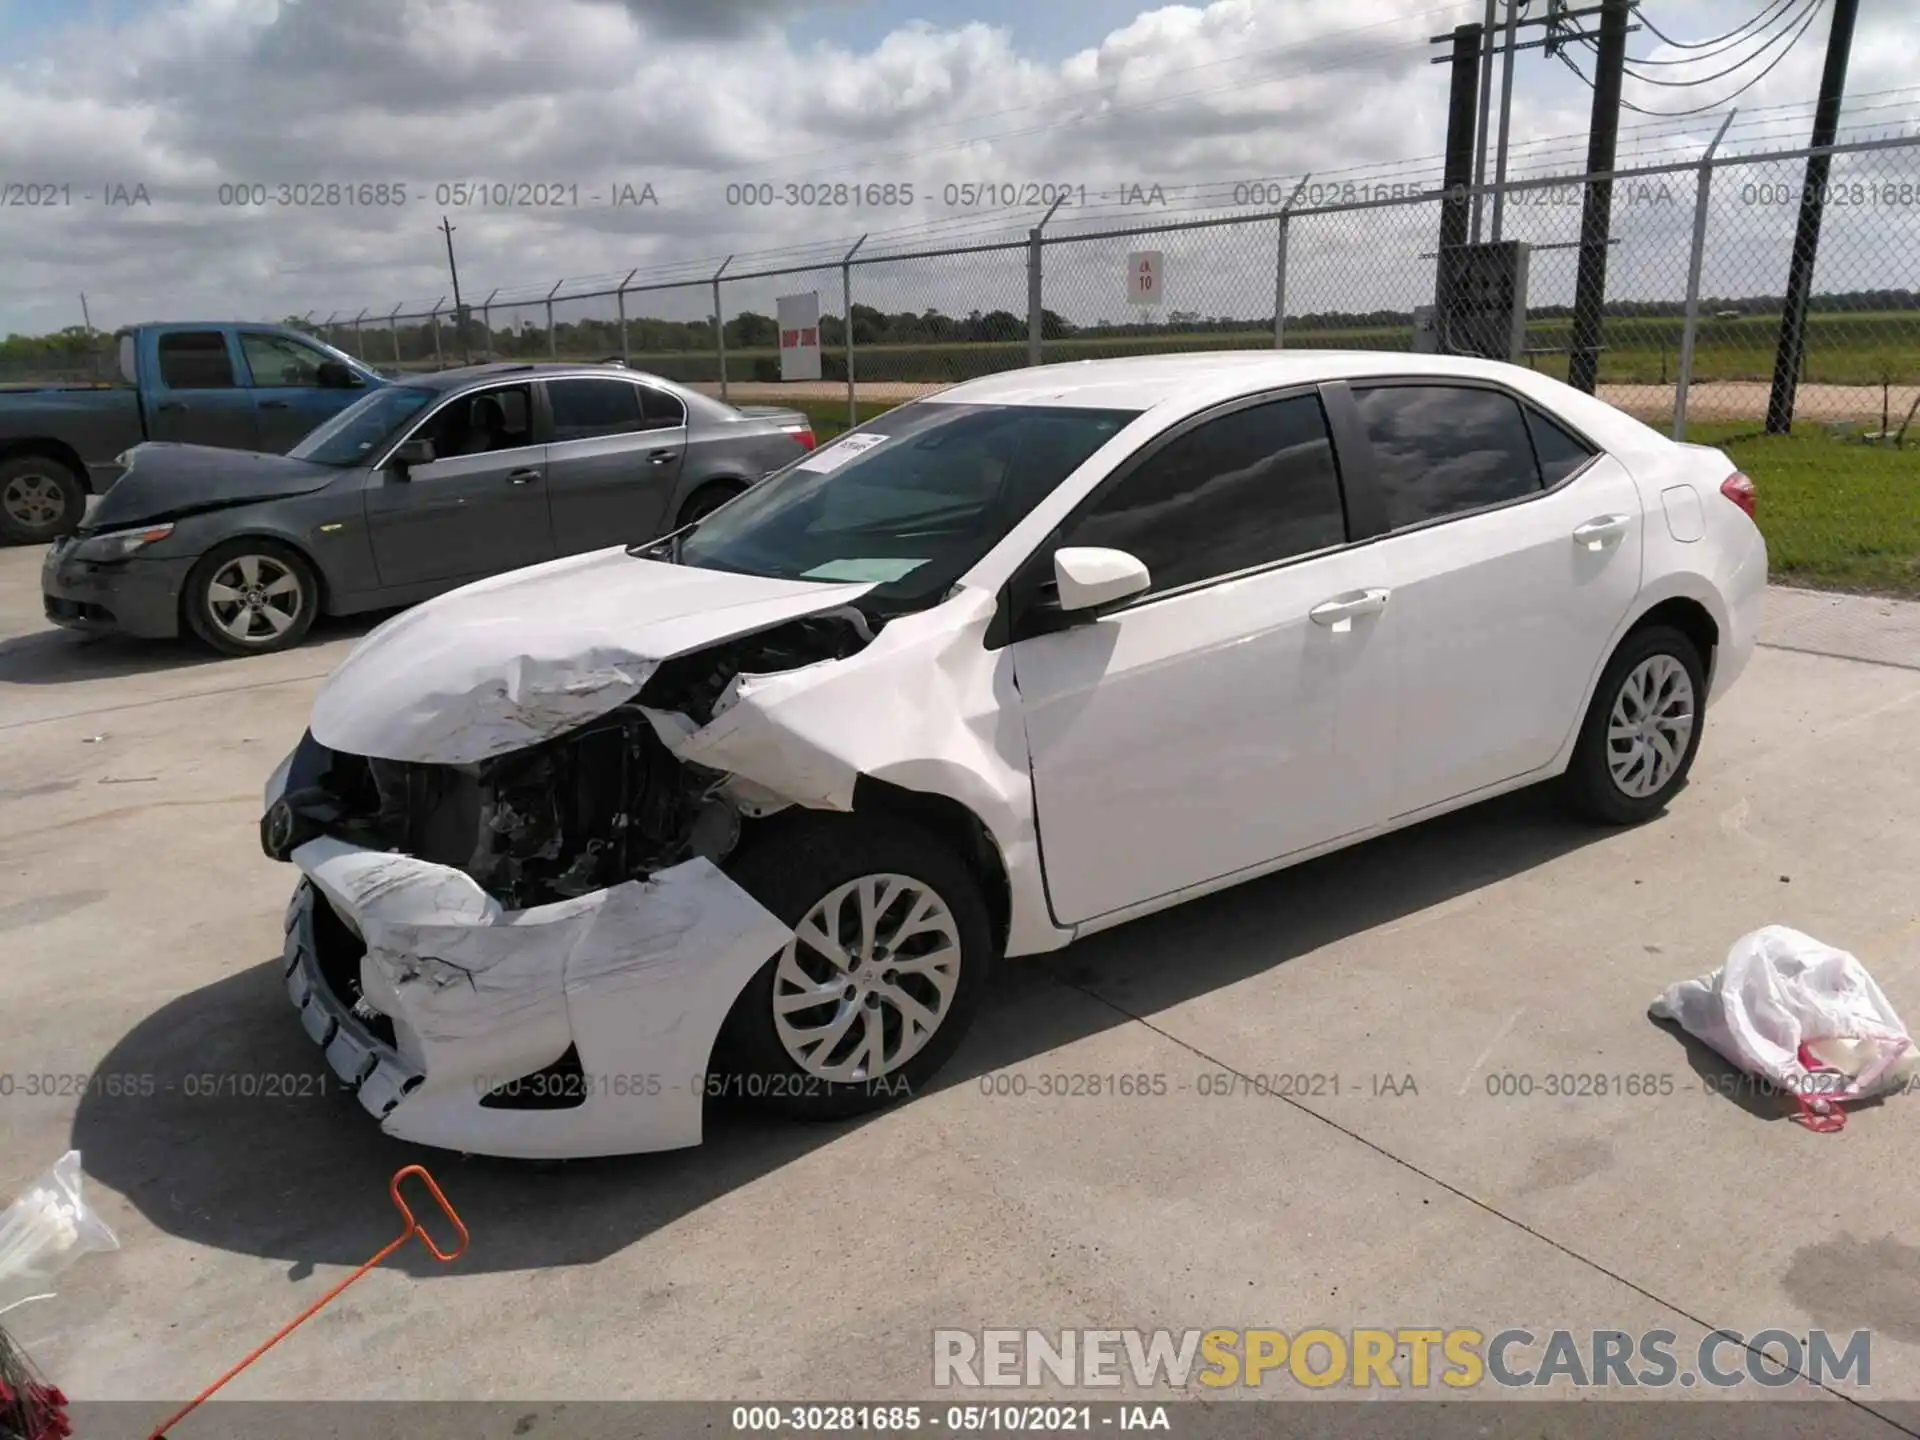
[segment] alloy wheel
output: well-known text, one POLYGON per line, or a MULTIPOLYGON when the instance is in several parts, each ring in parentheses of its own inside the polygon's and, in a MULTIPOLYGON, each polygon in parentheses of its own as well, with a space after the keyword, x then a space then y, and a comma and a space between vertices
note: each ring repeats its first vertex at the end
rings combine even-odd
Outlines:
POLYGON ((1657 793, 1672 779, 1686 756, 1696 721, 1695 689, 1684 665, 1672 655, 1655 654, 1640 662, 1625 678, 1611 708, 1607 732, 1607 759, 1612 780, 1623 794, 1638 800, 1657 793))
POLYGON ((809 1076, 838 1083, 872 1082, 899 1069, 930 1041, 951 1008, 959 982, 962 954, 958 925, 948 903, 927 884, 907 876, 889 873, 864 876, 837 886, 809 910, 778 959, 772 991, 774 1033, 792 1061, 809 1076))
POLYGON ((0 504, 11 518, 22 526, 37 530, 57 522, 65 510, 65 496, 58 482, 52 477, 41 473, 32 472, 14 476, 0 493, 0 504))
POLYGON ((301 580, 288 565, 270 555, 250 554, 233 557, 215 572, 205 593, 208 610, 216 626, 229 637, 244 644, 258 644, 284 634, 299 616, 305 599, 301 580))

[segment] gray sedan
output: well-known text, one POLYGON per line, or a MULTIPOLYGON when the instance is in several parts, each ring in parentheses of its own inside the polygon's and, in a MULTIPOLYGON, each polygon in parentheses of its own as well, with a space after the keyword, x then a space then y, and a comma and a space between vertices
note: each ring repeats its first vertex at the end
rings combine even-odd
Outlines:
POLYGON ((129 465, 75 535, 54 545, 42 570, 46 615, 60 626, 154 637, 190 632, 230 655, 264 653, 296 644, 319 613, 342 614, 410 605, 470 581, 574 553, 648 539, 697 519, 814 446, 810 422, 802 412, 772 407, 732 407, 657 377, 607 366, 498 364, 431 374, 371 392, 281 456, 148 442, 129 453, 129 465))

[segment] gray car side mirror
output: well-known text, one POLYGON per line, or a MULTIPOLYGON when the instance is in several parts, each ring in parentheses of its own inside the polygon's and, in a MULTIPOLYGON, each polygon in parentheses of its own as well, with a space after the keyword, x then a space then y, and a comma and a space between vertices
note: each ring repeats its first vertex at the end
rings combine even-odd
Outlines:
POLYGON ((389 462, 403 473, 412 466, 433 463, 435 456, 433 442, 429 439, 415 438, 403 442, 394 450, 389 462))

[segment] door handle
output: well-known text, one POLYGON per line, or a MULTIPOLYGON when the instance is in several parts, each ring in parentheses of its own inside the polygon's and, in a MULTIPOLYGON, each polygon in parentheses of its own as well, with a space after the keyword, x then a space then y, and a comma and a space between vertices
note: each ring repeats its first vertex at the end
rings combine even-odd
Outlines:
POLYGON ((650 452, 649 457, 650 463, 656 466, 666 465, 676 458, 678 452, 671 450, 662 449, 650 452))
POLYGON ((1574 540, 1588 549, 1598 551, 1610 542, 1620 539, 1627 530, 1631 517, 1625 514, 1612 514, 1593 518, 1575 528, 1572 534, 1574 540))
POLYGON ((174 401, 159 402, 156 408, 162 411, 184 411, 188 408, 185 402, 174 401))
POLYGON ((1350 630, 1352 619, 1379 613, 1387 607, 1391 592, 1386 589, 1365 589, 1334 597, 1312 608, 1308 614, 1315 623, 1341 631, 1350 630))
POLYGON ((518 486, 531 483, 541 478, 541 472, 536 468, 521 468, 509 472, 506 477, 508 483, 518 486))
POLYGON ((261 409, 285 410, 289 408, 288 402, 276 400, 258 402, 261 409))

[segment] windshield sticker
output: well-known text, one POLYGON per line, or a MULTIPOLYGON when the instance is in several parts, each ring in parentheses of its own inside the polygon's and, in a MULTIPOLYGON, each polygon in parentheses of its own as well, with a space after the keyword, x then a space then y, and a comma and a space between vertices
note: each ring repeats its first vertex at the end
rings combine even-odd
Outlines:
POLYGON ((819 472, 830 472, 867 450, 885 442, 889 436, 868 432, 849 433, 829 445, 815 451, 798 465, 797 469, 819 472))
POLYGON ((801 578, 832 581, 890 583, 901 579, 927 562, 923 559, 874 557, 835 560, 804 572, 801 578))

